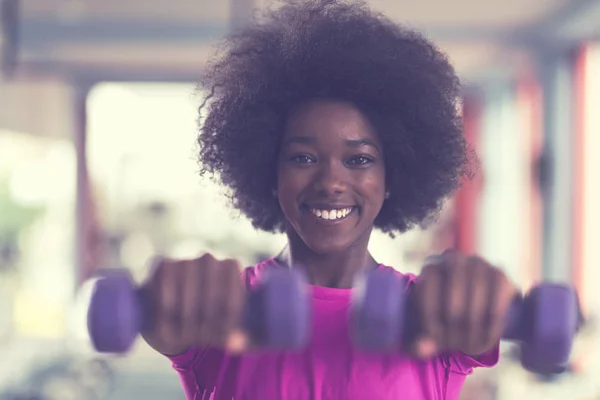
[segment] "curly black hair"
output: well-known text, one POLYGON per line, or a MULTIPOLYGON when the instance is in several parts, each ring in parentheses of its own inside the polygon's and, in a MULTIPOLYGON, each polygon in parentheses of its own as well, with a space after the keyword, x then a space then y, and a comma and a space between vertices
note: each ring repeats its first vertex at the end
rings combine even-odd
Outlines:
POLYGON ((385 150, 387 187, 391 194, 375 221, 375 226, 392 236, 417 226, 423 227, 436 218, 444 202, 459 186, 464 178, 472 178, 476 157, 464 139, 459 106, 460 82, 447 57, 419 33, 401 26, 370 10, 360 1, 311 0, 307 1, 287 1, 280 8, 266 12, 263 19, 225 38, 218 57, 209 64, 198 86, 199 92, 208 94, 200 108, 200 115, 205 113, 198 138, 201 174, 208 172, 228 188, 233 205, 249 218, 255 228, 270 232, 283 231, 284 217, 277 200, 272 194, 276 184, 278 151, 286 120, 294 108, 304 102, 319 98, 336 99, 354 104, 373 124, 385 150))

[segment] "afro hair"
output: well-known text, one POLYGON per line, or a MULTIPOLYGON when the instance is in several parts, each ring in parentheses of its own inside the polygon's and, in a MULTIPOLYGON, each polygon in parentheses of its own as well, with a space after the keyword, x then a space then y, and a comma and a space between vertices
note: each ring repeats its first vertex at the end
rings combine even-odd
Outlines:
POLYGON ((276 184, 278 151, 286 120, 294 108, 304 102, 319 98, 328 98, 353 103, 373 124, 385 150, 387 188, 391 194, 375 221, 375 227, 393 236, 416 226, 425 226, 437 217, 444 202, 459 186, 464 178, 472 177, 477 160, 464 139, 459 104, 461 86, 458 77, 446 56, 418 32, 403 27, 372 11, 361 1, 314 0, 310 1, 287 1, 277 9, 266 12, 263 18, 225 38, 216 57, 207 67, 197 87, 206 97, 200 108, 202 118, 198 139, 201 174, 209 173, 227 187, 233 205, 249 218, 255 228, 270 232, 283 231, 284 217, 277 200, 272 194, 276 184))

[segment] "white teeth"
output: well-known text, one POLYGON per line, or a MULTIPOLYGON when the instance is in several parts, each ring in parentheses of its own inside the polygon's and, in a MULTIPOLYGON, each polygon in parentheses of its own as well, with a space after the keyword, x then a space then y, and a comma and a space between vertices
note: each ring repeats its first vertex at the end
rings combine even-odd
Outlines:
POLYGON ((343 218, 347 216, 352 210, 351 206, 350 208, 340 209, 323 210, 315 209, 311 209, 311 212, 316 216, 323 219, 328 220, 333 220, 343 218))

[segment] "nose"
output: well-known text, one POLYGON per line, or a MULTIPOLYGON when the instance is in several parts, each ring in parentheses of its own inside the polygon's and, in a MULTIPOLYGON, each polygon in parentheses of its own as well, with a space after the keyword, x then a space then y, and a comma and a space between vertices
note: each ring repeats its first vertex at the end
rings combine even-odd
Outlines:
POLYGON ((346 189, 347 182, 346 169, 334 162, 327 163, 322 163, 315 177, 314 185, 316 190, 326 196, 338 195, 344 192, 346 189))

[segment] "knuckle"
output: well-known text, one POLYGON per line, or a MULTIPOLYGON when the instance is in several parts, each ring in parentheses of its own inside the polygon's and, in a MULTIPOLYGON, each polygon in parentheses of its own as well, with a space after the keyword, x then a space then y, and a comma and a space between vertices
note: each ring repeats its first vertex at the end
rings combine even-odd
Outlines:
POLYGON ((473 255, 469 257, 469 263, 472 267, 477 269, 480 270, 495 270, 498 268, 496 268, 488 262, 488 261, 481 257, 476 255, 473 255))
POLYGON ((467 261, 468 262, 474 265, 477 264, 485 263, 485 260, 480 256, 476 254, 469 254, 469 255, 465 257, 467 261))
POLYGON ((149 260, 148 267, 151 282, 152 281, 160 281, 164 279, 165 271, 169 270, 169 260, 162 257, 157 256, 149 260))
POLYGON ((236 259, 230 258, 224 259, 221 263, 223 267, 228 269, 229 270, 239 270, 240 268, 240 264, 238 260, 236 259))
POLYGON ((204 273, 211 274, 218 267, 219 261, 209 253, 207 253, 201 257, 197 259, 193 260, 188 264, 190 268, 197 270, 199 269, 204 273))
POLYGON ((204 253, 203 255, 196 259, 197 261, 202 262, 211 262, 216 261, 216 259, 212 254, 207 252, 208 253, 204 253))
POLYGON ((151 258, 150 258, 147 265, 149 266, 150 271, 151 271, 155 272, 165 267, 164 266, 166 259, 160 256, 155 256, 151 258))
POLYGON ((448 248, 442 252, 441 255, 443 257, 451 257, 455 256, 460 253, 457 249, 453 248, 448 248))
POLYGON ((505 273, 499 268, 491 266, 489 266, 489 268, 487 272, 488 273, 493 284, 497 286, 498 288, 502 289, 502 288, 510 286, 509 284, 509 280, 505 273))
POLYGON ((170 278, 177 274, 180 268, 181 264, 177 261, 166 259, 162 259, 157 265, 157 269, 156 270, 158 274, 162 279, 164 282, 165 278, 170 278))
POLYGON ((425 265, 422 269, 420 275, 420 279, 417 279, 417 283, 421 281, 427 281, 430 277, 439 273, 442 265, 443 264, 436 262, 432 263, 430 263, 425 265))
POLYGON ((424 266, 423 269, 426 269, 433 266, 441 264, 443 261, 443 256, 441 255, 431 255, 426 258, 424 262, 424 266))
POLYGON ((452 264, 456 263, 465 259, 465 255, 463 253, 456 249, 446 249, 441 255, 441 257, 445 263, 449 263, 452 264))

